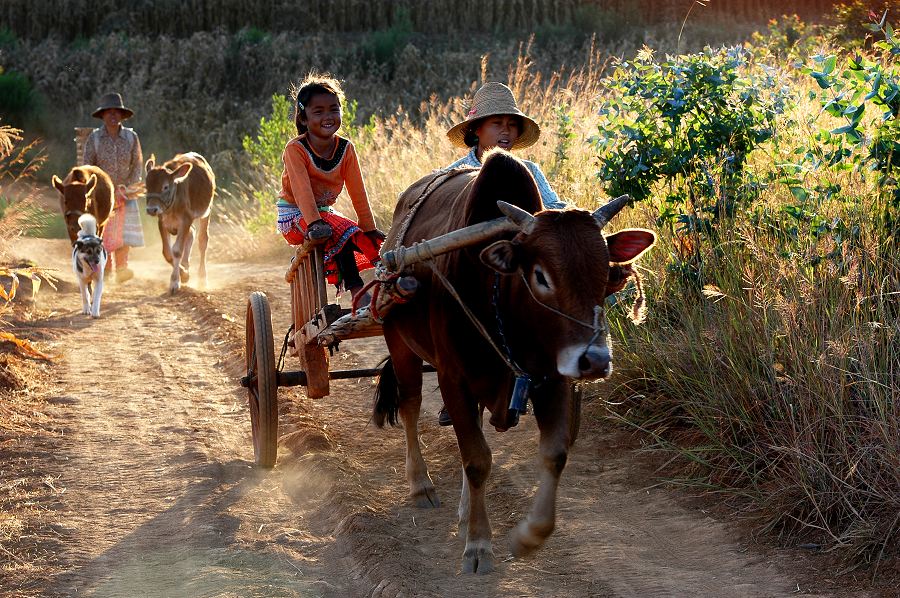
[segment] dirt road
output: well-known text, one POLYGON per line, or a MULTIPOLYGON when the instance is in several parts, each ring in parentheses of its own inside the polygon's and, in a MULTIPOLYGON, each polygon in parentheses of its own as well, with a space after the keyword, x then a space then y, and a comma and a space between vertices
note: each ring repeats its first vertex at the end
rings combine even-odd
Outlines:
MULTIPOLYGON (((432 376, 422 424, 425 455, 444 506, 424 511, 405 504, 402 431, 376 429, 370 422, 372 380, 333 382, 331 397, 311 402, 295 389, 280 390, 281 434, 277 467, 269 472, 253 468, 246 394, 236 384, 242 368, 243 317, 248 292, 259 289, 270 294, 277 338, 287 329, 289 299, 283 263, 212 263, 208 291, 186 289, 174 298, 166 295, 167 273, 155 250, 136 251, 134 281, 107 287, 101 320, 83 317, 74 287, 40 297, 56 311, 44 324, 57 331, 57 381, 44 390, 59 432, 39 453, 36 465, 55 486, 49 525, 56 537, 45 567, 28 587, 7 587, 0 577, 0 593, 48 596, 622 596, 769 597, 801 594, 847 596, 830 590, 825 576, 816 582, 802 553, 759 548, 677 492, 654 486, 649 466, 626 433, 604 429, 588 416, 561 483, 557 531, 534 557, 516 561, 507 555, 506 534, 523 515, 535 488, 536 427, 529 418, 508 433, 487 432, 495 463, 488 497, 500 570, 488 576, 461 576, 458 571, 464 540, 456 536, 456 501, 461 481, 453 430, 436 426, 440 401, 432 376)), ((346 342, 337 357, 341 367, 373 366, 385 353, 381 339, 346 342)), ((59 267, 63 278, 71 280, 63 242, 27 241, 20 253, 59 267)))

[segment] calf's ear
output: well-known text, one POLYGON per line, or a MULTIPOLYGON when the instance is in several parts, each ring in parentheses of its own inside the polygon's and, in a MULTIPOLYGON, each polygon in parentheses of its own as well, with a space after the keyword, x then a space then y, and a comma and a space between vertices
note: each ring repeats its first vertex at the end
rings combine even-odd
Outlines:
POLYGON ((636 260, 654 245, 656 241, 656 236, 654 232, 644 229, 624 229, 606 237, 606 242, 608 247, 610 258, 610 263, 615 264, 627 264, 636 260))
POLYGON ((59 179, 57 175, 53 175, 51 180, 52 184, 60 193, 64 193, 64 186, 62 180, 59 179))
POLYGON ((502 274, 511 274, 518 270, 518 262, 512 242, 505 240, 501 240, 490 245, 481 251, 480 255, 480 259, 485 265, 502 274))
POLYGON ((185 181, 194 165, 188 162, 183 164, 172 173, 174 177, 173 183, 179 184, 185 181))
POLYGON ((145 172, 149 172, 151 169, 155 167, 155 155, 151 154, 150 158, 146 161, 145 166, 145 172))

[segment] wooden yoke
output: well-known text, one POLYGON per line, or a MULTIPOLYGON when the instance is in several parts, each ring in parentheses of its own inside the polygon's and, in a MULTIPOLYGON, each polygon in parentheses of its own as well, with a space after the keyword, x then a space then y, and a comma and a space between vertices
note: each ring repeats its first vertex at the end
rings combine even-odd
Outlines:
MULTIPOLYGON (((452 251, 495 238, 504 233, 521 231, 521 227, 506 216, 496 219, 468 226, 431 239, 418 242, 410 246, 400 246, 395 249, 384 253, 382 259, 388 271, 402 273, 407 268, 412 265, 452 251)), ((506 205, 504 201, 497 204, 506 205)))
POLYGON ((292 315, 294 326, 294 347, 292 352, 299 357, 302 368, 307 374, 307 395, 311 398, 321 398, 329 395, 329 371, 328 356, 324 347, 320 346, 313 332, 308 325, 315 320, 322 320, 322 326, 326 326, 327 286, 323 270, 322 246, 313 244, 307 241, 297 248, 295 256, 285 276, 286 281, 291 284, 292 315))

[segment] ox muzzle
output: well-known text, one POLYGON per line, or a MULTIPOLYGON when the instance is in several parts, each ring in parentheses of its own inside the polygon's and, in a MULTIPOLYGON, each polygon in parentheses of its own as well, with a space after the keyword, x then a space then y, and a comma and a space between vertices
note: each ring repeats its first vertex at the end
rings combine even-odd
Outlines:
MULTIPOLYGON (((561 375, 575 379, 601 379, 609 377, 612 370, 612 358, 609 339, 609 327, 605 308, 599 304, 594 306, 593 322, 588 323, 556 309, 540 300, 532 291, 523 273, 519 272, 525 287, 534 301, 551 312, 591 331, 591 335, 586 343, 578 343, 562 349, 558 355, 557 368, 561 375)), ((516 206, 500 201, 497 206, 503 214, 517 225, 524 234, 529 234, 534 228, 534 216, 516 206)), ((627 194, 612 200, 599 208, 592 214, 601 229, 631 200, 627 194)))

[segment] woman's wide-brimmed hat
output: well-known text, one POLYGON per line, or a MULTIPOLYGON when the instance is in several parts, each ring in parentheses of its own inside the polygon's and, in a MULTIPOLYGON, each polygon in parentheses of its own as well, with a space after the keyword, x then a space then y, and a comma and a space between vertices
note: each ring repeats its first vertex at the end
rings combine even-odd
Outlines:
POLYGON ((455 125, 447 131, 447 136, 455 146, 466 148, 465 136, 469 126, 476 121, 489 116, 500 115, 513 115, 521 117, 524 127, 516 141, 512 146, 512 150, 529 147, 538 141, 540 134, 540 127, 532 118, 520 111, 510 88, 500 82, 487 82, 474 95, 473 100, 465 120, 455 125))
POLYGON ((92 114, 93 117, 98 118, 102 118, 102 114, 105 110, 112 109, 116 109, 125 113, 126 115, 123 120, 131 117, 135 114, 130 108, 125 107, 121 96, 119 93, 110 93, 105 95, 101 98, 99 106, 92 114))

